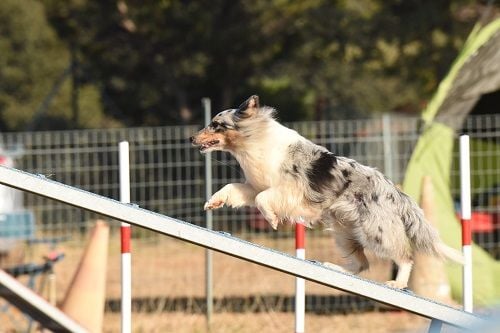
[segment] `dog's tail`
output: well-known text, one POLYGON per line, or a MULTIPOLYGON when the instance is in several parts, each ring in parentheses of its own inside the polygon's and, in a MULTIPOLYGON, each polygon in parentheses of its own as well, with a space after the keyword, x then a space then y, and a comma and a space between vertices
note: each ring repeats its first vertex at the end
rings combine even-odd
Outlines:
POLYGON ((434 245, 436 249, 442 257, 463 265, 464 263, 464 259, 462 253, 459 251, 445 244, 441 241, 434 245))
POLYGON ((404 209, 404 213, 405 219, 403 219, 407 236, 411 241, 414 250, 435 256, 444 259, 448 259, 462 265, 464 262, 462 254, 457 250, 443 243, 439 236, 438 232, 425 218, 421 208, 407 196, 403 194, 403 200, 402 209, 404 209))
POLYGON ((415 250, 429 254, 437 257, 443 259, 447 259, 462 265, 464 264, 464 260, 462 254, 457 250, 447 245, 441 240, 437 231, 429 222, 424 219, 418 222, 420 225, 420 230, 416 240, 414 243, 415 250))
POLYGON ((419 235, 414 240, 413 245, 415 250, 435 256, 442 259, 447 259, 460 264, 464 265, 464 260, 462 254, 457 250, 447 245, 441 240, 437 231, 429 222, 424 219, 419 221, 420 227, 419 235))

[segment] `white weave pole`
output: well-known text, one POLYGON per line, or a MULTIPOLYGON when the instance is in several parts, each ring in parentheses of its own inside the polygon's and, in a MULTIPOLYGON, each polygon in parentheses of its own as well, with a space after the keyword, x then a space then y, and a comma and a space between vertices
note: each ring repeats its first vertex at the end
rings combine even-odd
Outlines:
MULTIPOLYGON (((296 276, 295 293, 295 333, 305 333, 305 279, 296 276)), ((296 257, 301 259, 305 259, 305 225, 298 223, 295 224, 296 257)))
MULTIPOLYGON (((121 333, 131 333, 131 254, 130 249, 131 229, 130 224, 122 222, 120 230, 121 236, 121 333)), ((120 191, 120 201, 124 203, 130 203, 130 175, 129 144, 126 140, 119 143, 119 169, 120 191)))
POLYGON ((460 135, 460 168, 461 204, 461 214, 462 236, 462 248, 464 260, 463 271, 463 303, 464 311, 473 312, 473 294, 472 271, 471 224, 471 195, 470 172, 470 144, 468 135, 460 135))

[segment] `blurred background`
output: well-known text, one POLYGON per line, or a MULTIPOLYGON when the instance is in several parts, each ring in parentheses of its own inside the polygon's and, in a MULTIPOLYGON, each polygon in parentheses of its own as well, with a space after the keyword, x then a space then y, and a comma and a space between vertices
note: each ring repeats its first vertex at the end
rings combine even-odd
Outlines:
MULTIPOLYGON (((422 131, 421 114, 459 54, 477 22, 489 22, 500 13, 499 4, 492 1, 409 1, 391 0, 329 1, 317 0, 195 1, 1 0, 0 11, 0 163, 44 176, 118 200, 118 142, 128 140, 131 148, 131 200, 142 207, 203 226, 205 194, 204 158, 186 139, 203 125, 202 98, 210 97, 212 113, 238 105, 250 95, 259 94, 262 103, 278 108, 278 119, 315 142, 385 172, 396 183, 402 183, 413 150, 422 131)), ((132 236, 134 332, 206 332, 205 317, 205 250, 134 227, 132 236)), ((56 274, 56 302, 62 301, 97 216, 43 198, 2 187, 1 216, 23 210, 26 223, 32 225, 31 235, 46 241, 26 242, 17 234, 15 242, 0 231, 0 267, 11 268, 24 263, 51 264, 44 272, 18 277, 38 291, 44 288, 43 275, 48 272, 56 274), (45 254, 56 252, 62 255, 55 260, 45 254)), ((213 332, 288 332, 293 330, 293 277, 215 253, 214 262, 214 305, 213 332)), ((485 97, 456 129, 488 140, 477 143, 472 153, 478 162, 472 203, 485 225, 475 231, 476 243, 496 261, 500 256, 499 184, 500 90, 485 97)), ((387 307, 309 282, 306 288, 307 329, 312 332, 328 332, 334 325, 339 331, 366 332, 415 331, 428 324, 425 320, 400 312, 385 313, 387 307)), ((272 232, 258 212, 252 209, 214 211, 214 229, 292 254, 294 250, 293 228, 287 227, 272 232)), ((119 223, 112 220, 108 261, 104 332, 119 332, 120 262, 119 223)), ((340 259, 330 234, 319 228, 307 232, 306 257, 321 261, 340 259)), ((243 179, 240 169, 228 154, 217 153, 212 155, 214 189, 243 179)), ((391 263, 372 258, 372 269, 363 276, 385 282, 392 275, 391 263)), ((5 315, 6 331, 24 331, 28 321, 9 306, 0 315, 5 315)), ((458 166, 454 150, 450 186, 454 201, 458 198, 458 166)))
POLYGON ((5 0, 0 4, 1 44, 0 128, 5 131, 200 124, 202 118, 200 98, 211 97, 214 111, 232 107, 253 93, 259 94, 264 103, 279 107, 282 121, 340 119, 368 116, 389 111, 418 115, 447 71, 474 25, 487 10, 498 11, 497 7, 488 7, 486 2, 458 0, 442 1, 298 1, 162 1, 22 0, 5 0))

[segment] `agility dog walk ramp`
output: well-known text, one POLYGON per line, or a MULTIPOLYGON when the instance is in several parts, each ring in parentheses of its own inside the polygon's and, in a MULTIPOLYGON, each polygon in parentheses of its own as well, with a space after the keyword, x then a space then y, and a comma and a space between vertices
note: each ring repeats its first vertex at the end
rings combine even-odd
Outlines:
POLYGON ((88 332, 82 327, 61 311, 49 303, 44 299, 30 289, 2 270, 0 270, 0 296, 16 307, 21 311, 40 323, 43 327, 54 332, 88 332))
POLYGON ((35 175, 7 167, 0 167, 0 183, 12 187, 97 213, 105 216, 185 241, 251 262, 324 285, 351 293, 431 319, 431 331, 437 332, 443 323, 466 329, 473 329, 488 322, 477 316, 403 291, 390 288, 384 285, 355 276, 330 269, 320 264, 298 258, 236 238, 226 233, 209 230, 183 221, 146 210, 130 204, 126 204, 101 196, 47 179, 42 175, 35 175))

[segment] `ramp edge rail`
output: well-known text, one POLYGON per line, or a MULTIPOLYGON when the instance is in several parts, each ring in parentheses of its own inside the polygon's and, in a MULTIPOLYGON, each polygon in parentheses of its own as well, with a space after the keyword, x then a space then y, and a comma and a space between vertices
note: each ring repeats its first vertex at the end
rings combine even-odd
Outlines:
POLYGON ((0 297, 4 298, 24 313, 30 315, 33 319, 37 321, 45 328, 55 332, 68 332, 83 333, 88 331, 74 321, 60 310, 52 305, 32 290, 22 284, 4 271, 0 269, 0 297))

